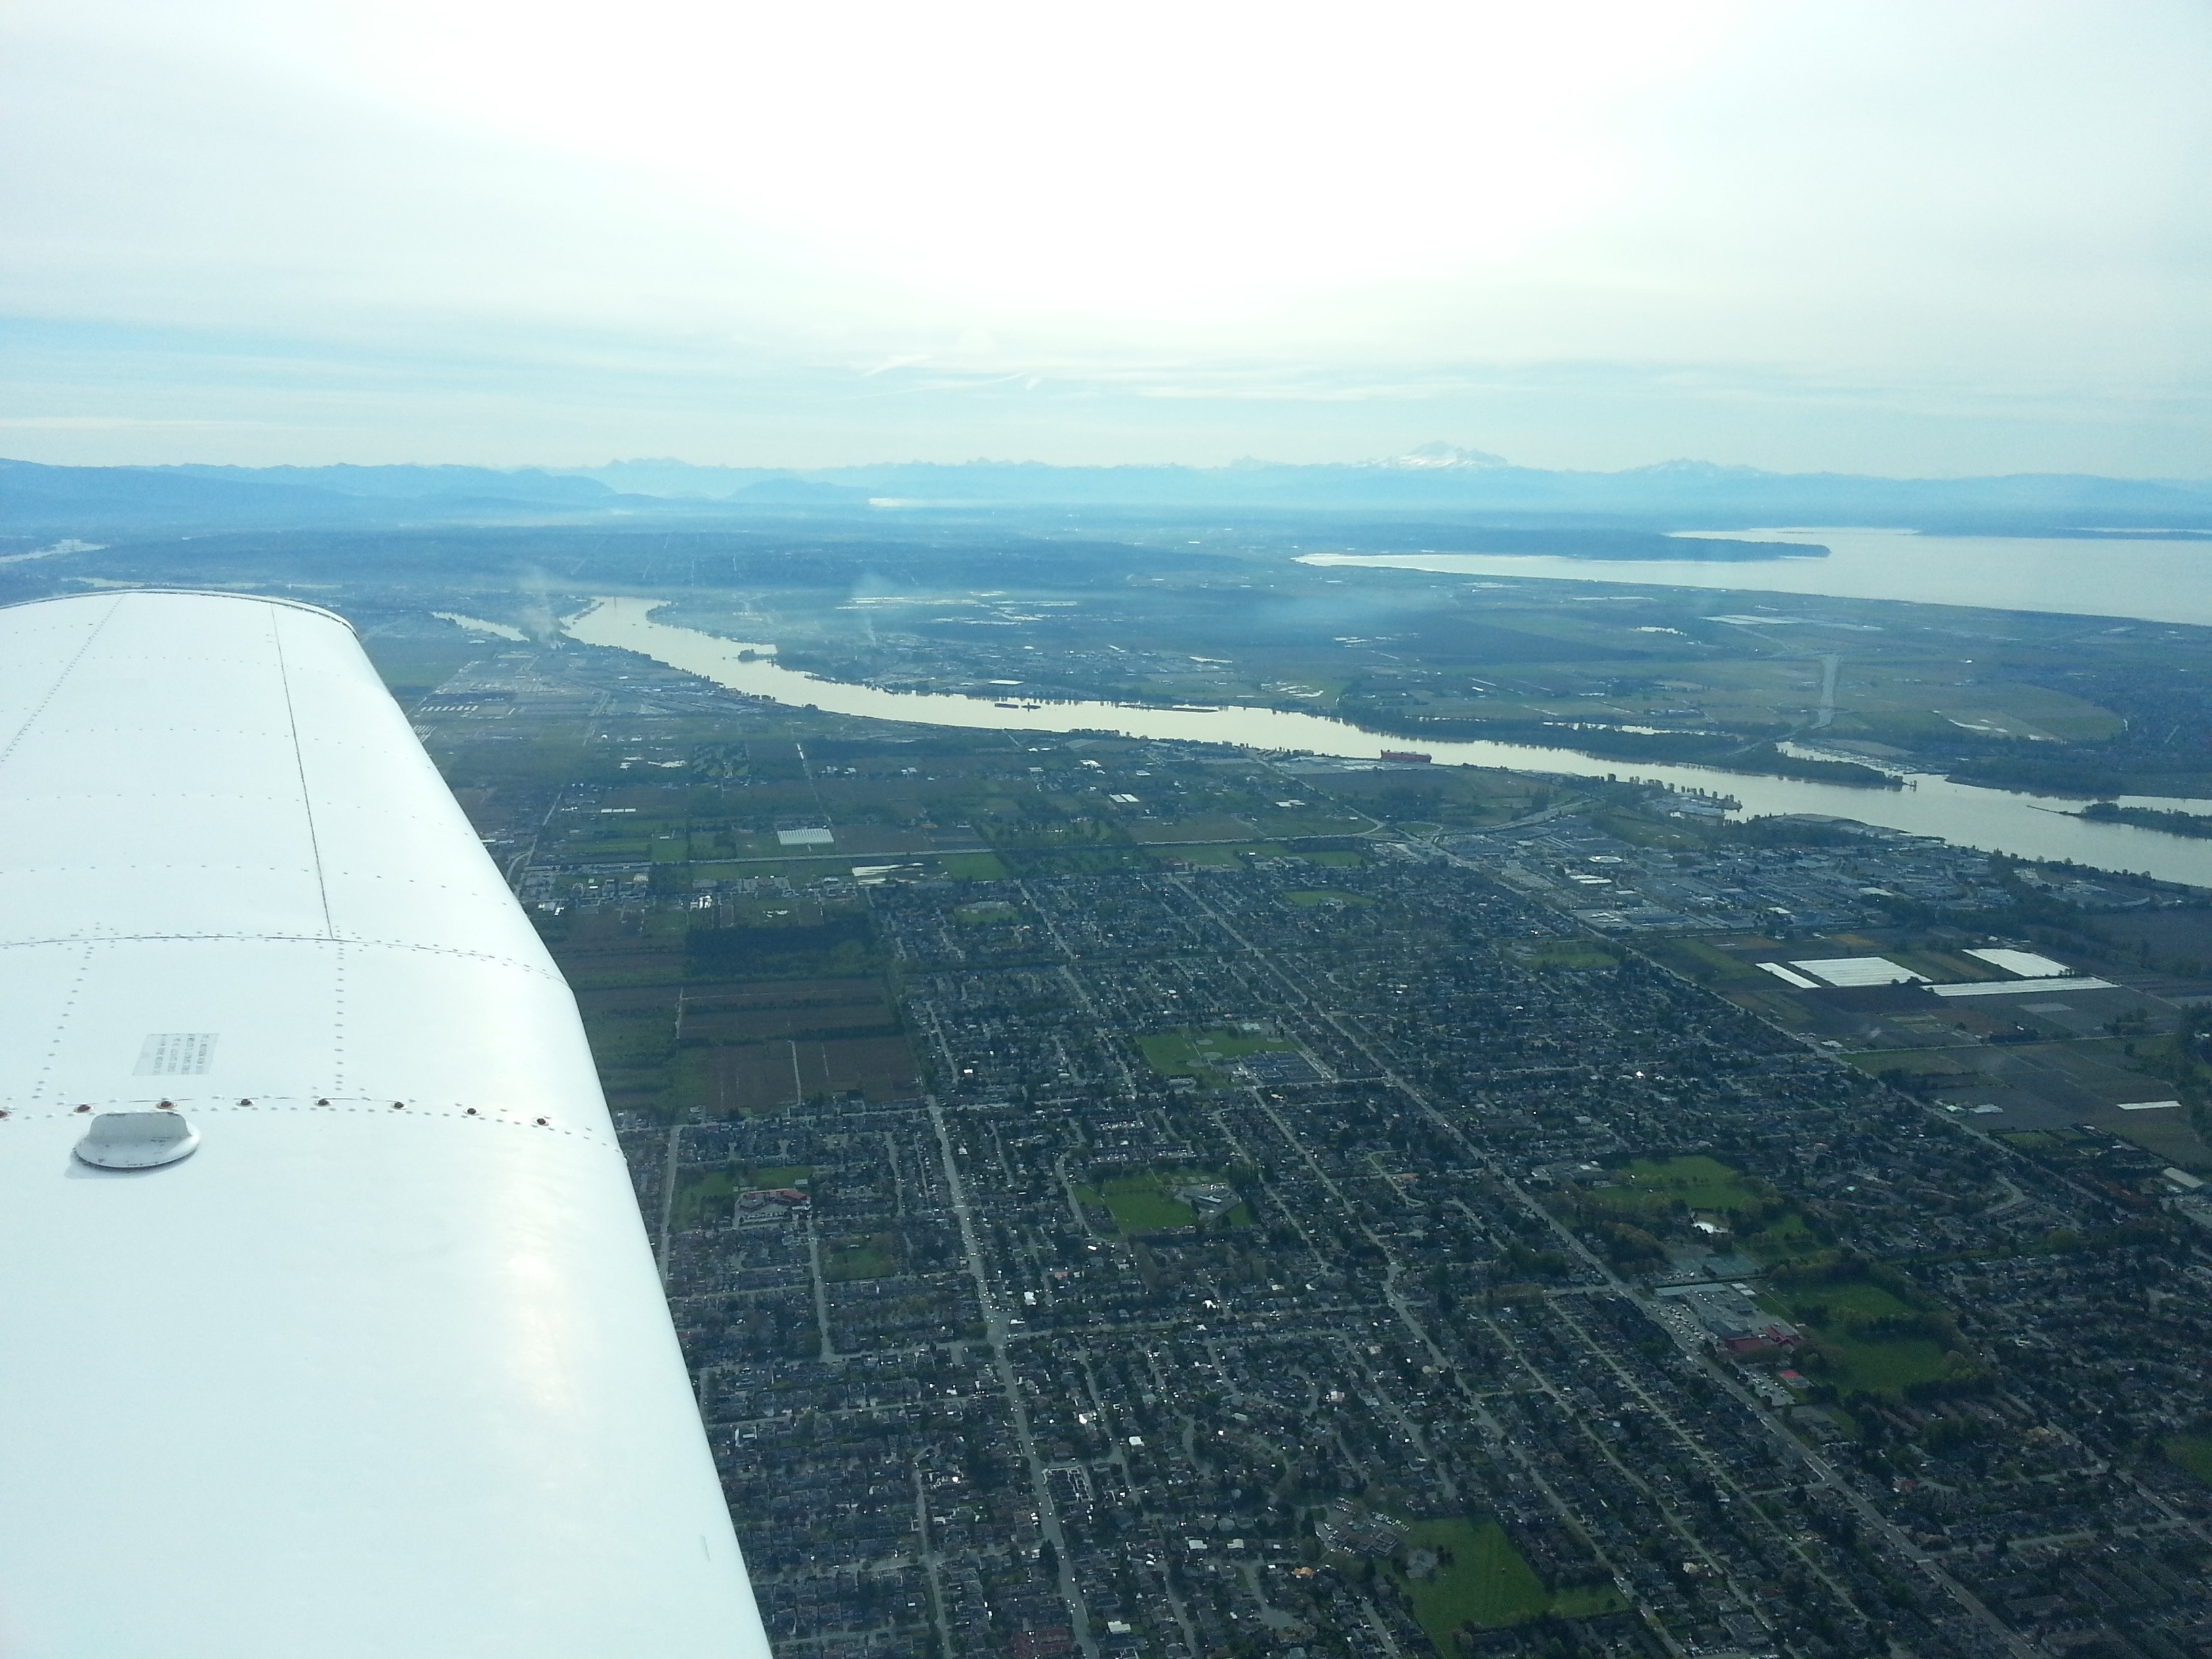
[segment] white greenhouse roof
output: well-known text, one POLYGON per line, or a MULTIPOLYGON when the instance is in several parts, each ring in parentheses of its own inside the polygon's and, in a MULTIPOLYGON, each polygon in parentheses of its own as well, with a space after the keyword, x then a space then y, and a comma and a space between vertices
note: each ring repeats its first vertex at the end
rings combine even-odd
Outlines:
POLYGON ((1868 957, 1794 961, 1790 966, 1836 988, 1859 988, 1923 981, 1925 976, 1882 957, 1868 957))
POLYGON ((2094 976, 2069 977, 1994 981, 1974 981, 1929 986, 1929 989, 1939 997, 1952 998, 2103 990, 2120 988, 2112 981, 2094 976))
POLYGON ((1794 971, 1792 968, 1780 962, 1761 961, 1753 965, 1796 989, 1819 989, 1820 981, 1794 971))
POLYGON ((763 1658, 768 1650, 572 996, 343 622, 309 606, 227 595, 123 592, 0 609, 0 1651, 27 1659, 488 1659, 763 1658))
POLYGON ((2066 976, 2074 971, 2061 963, 2040 954, 2013 949, 1991 947, 1968 949, 1963 953, 2020 976, 2030 978, 2066 976))

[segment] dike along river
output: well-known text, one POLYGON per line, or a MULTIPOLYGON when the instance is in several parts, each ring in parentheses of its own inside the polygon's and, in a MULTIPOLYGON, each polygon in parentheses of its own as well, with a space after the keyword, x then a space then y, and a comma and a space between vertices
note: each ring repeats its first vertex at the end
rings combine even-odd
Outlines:
MULTIPOLYGON (((603 598, 562 627, 580 642, 629 651, 746 695, 842 715, 926 725, 1039 733, 1107 732, 1129 737, 1367 759, 1414 745, 1439 763, 1576 776, 1626 775, 1734 797, 1749 817, 1810 813, 1850 818, 1990 851, 2152 875, 2167 880, 2212 887, 2212 842, 2079 818, 2074 803, 1952 783, 1938 776, 1915 775, 1905 789, 1849 787, 1733 773, 1700 767, 1599 760, 1565 749, 1486 742, 1441 742, 1375 733, 1320 715, 1250 707, 1163 708, 1098 702, 1006 702, 956 695, 902 692, 817 678, 778 665, 770 646, 748 644, 652 620, 666 601, 650 598, 603 598)), ((2129 797, 2124 804, 2205 812, 2212 803, 2129 797)))

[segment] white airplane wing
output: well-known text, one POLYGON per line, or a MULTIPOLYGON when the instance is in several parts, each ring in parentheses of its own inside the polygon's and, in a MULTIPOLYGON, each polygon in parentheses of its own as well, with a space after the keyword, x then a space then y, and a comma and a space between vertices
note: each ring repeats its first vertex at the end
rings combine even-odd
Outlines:
POLYGON ((572 995, 343 620, 297 603, 150 591, 76 597, 0 609, 0 1655, 14 1659, 763 1659, 768 1649, 572 995))

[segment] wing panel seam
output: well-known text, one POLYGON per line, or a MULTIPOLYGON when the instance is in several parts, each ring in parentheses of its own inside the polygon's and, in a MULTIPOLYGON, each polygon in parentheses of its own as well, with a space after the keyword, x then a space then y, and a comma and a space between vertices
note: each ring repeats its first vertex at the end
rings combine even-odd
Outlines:
POLYGON ((336 939, 316 823, 313 798, 307 781, 304 755, 284 653, 280 613, 271 611, 269 619, 279 678, 284 699, 288 726, 299 781, 301 806, 305 817, 326 935, 336 939))
POLYGON ((112 603, 87 635, 64 667, 0 752, 0 767, 3 767, 46 711, 113 617, 120 604, 119 599, 112 603))

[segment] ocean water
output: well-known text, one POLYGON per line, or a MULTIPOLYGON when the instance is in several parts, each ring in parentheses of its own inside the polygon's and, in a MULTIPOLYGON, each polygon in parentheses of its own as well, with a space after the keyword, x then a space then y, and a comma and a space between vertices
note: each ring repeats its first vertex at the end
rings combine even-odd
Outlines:
POLYGON ((1894 600, 2212 626, 2212 540, 2081 539, 1922 535, 1913 532, 1840 528, 1791 528, 1686 533, 1684 539, 1779 541, 1827 546, 1830 556, 1719 562, 1706 561, 1621 561, 1449 553, 1305 555, 1300 562, 1315 566, 1403 568, 1480 576, 1512 576, 1714 589, 1758 596, 1787 594, 1894 600))

